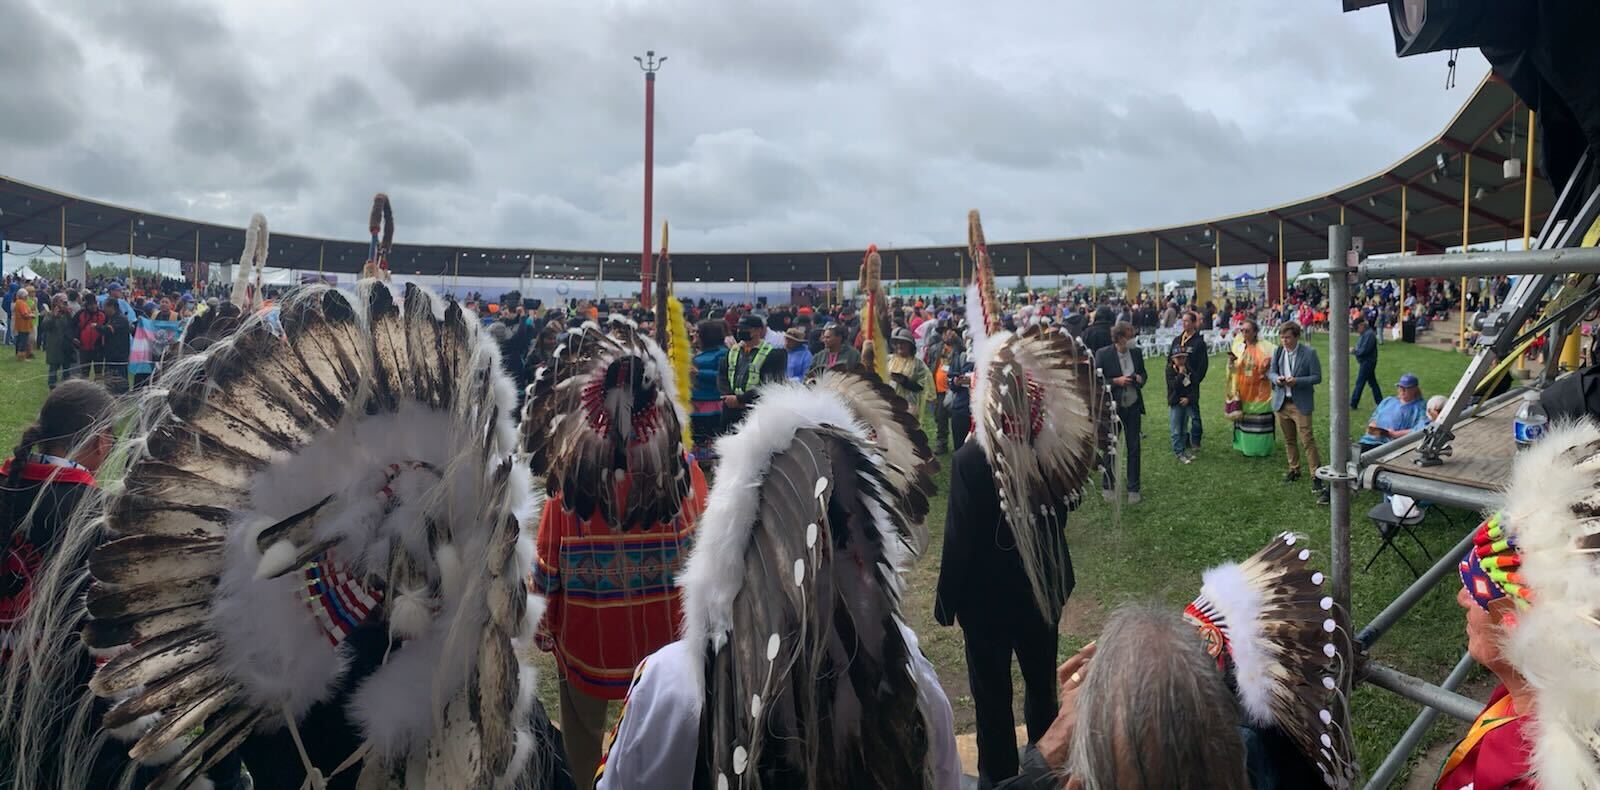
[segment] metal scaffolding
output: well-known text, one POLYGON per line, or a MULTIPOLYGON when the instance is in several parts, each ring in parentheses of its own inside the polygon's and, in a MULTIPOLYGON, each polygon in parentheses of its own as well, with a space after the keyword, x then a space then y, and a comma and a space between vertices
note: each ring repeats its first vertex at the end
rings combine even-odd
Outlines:
MULTIPOLYGON (((1381 453, 1391 453, 1405 443, 1419 446, 1419 465, 1437 464, 1448 453, 1456 421, 1518 396, 1516 391, 1482 403, 1472 403, 1490 370, 1531 334, 1549 332, 1553 341, 1571 329, 1575 309, 1570 305, 1523 330, 1538 312, 1544 295, 1567 274, 1600 274, 1600 248, 1577 248, 1600 215, 1600 190, 1580 196, 1574 184, 1585 183, 1586 161, 1560 197, 1533 250, 1420 256, 1386 260, 1362 260, 1361 243, 1344 224, 1329 227, 1329 260, 1315 269, 1329 274, 1331 462, 1316 474, 1330 485, 1333 598, 1342 611, 1350 613, 1350 507, 1353 483, 1433 502, 1481 510, 1491 506, 1494 498, 1437 481, 1378 469, 1374 463, 1381 451, 1370 451, 1352 460, 1349 436, 1350 407, 1347 396, 1350 378, 1349 321, 1352 289, 1369 280, 1427 277, 1441 278, 1520 275, 1509 297, 1484 324, 1475 357, 1457 385, 1442 416, 1426 429, 1383 447, 1381 453)), ((1473 662, 1465 654, 1442 684, 1436 684, 1368 659, 1368 650, 1453 570, 1471 542, 1471 531, 1357 633, 1352 681, 1363 681, 1423 705, 1423 709, 1370 779, 1367 788, 1385 787, 1398 773, 1440 712, 1470 722, 1478 715, 1482 704, 1454 692, 1473 662)), ((1600 293, 1593 288, 1572 303, 1593 306, 1600 293)))

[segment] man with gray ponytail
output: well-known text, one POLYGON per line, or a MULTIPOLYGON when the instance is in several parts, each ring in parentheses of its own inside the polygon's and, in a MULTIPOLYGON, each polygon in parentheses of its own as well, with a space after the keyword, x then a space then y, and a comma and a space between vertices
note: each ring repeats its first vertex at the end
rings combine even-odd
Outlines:
POLYGON ((1035 790, 1066 787, 1075 790, 1140 790, 1156 788, 1186 790, 1232 790, 1271 785, 1255 733, 1242 727, 1239 707, 1191 626, 1175 613, 1147 605, 1129 604, 1114 611, 1098 639, 1058 669, 1062 705, 1058 717, 1038 743, 1025 749, 1020 776, 999 784, 996 790, 1035 790))

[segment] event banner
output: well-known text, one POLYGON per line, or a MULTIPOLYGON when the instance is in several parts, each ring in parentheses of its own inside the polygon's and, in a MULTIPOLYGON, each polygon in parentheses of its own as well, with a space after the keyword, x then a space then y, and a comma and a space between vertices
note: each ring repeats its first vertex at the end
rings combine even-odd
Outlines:
POLYGON ((167 348, 177 340, 181 333, 183 325, 181 321, 159 321, 146 317, 141 317, 136 328, 130 349, 129 370, 130 374, 148 374, 153 372, 155 365, 163 356, 167 348))

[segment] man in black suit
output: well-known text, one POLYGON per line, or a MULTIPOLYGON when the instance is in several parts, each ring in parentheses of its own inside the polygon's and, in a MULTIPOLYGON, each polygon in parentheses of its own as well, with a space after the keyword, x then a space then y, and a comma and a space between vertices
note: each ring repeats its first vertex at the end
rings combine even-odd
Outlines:
MULTIPOLYGON (((1140 490, 1140 435, 1144 407, 1141 390, 1148 379, 1142 353, 1130 343, 1136 333, 1132 325, 1126 322, 1119 322, 1112 327, 1110 334, 1112 343, 1095 353, 1095 363, 1105 381, 1110 383, 1113 397, 1121 423, 1125 444, 1128 504, 1137 504, 1143 499, 1140 490)), ((1114 476, 1109 470, 1104 477, 1103 496, 1108 502, 1114 499, 1114 476)))
POLYGON ((939 580, 936 587, 935 618, 943 626, 959 623, 964 635, 967 670, 975 712, 979 776, 991 786, 1017 774, 1020 766, 1015 738, 1011 660, 1015 653, 1024 686, 1023 710, 1029 744, 1039 742, 1057 714, 1059 689, 1055 676, 1060 613, 1075 581, 1063 531, 1053 531, 1047 537, 1057 544, 1044 554, 1060 558, 1060 563, 1046 568, 1047 586, 1057 596, 1049 613, 1041 614, 1017 550, 1017 539, 1002 512, 991 465, 981 444, 975 441, 960 447, 952 457, 947 517, 939 580))
MULTIPOLYGON (((1203 433, 1202 414, 1198 401, 1199 386, 1204 381, 1208 368, 1209 347, 1199 328, 1202 320, 1197 312, 1189 310, 1183 313, 1181 334, 1173 339, 1169 352, 1169 357, 1182 352, 1187 354, 1187 373, 1196 391, 1195 398, 1190 401, 1191 415, 1187 444, 1192 454, 1199 449, 1203 433)), ((1174 447, 1184 445, 1184 437, 1173 435, 1174 447)))

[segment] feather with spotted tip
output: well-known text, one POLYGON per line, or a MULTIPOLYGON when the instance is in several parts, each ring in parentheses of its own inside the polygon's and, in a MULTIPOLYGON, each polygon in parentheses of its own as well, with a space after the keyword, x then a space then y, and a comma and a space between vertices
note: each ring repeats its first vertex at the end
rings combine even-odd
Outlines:
POLYGON ((914 553, 920 554, 927 546, 926 519, 935 490, 933 476, 939 467, 932 448, 917 416, 912 414, 906 402, 894 390, 863 367, 848 370, 826 370, 813 379, 812 386, 837 392, 857 415, 882 455, 884 473, 912 532, 904 536, 914 553))
POLYGON ((899 617, 900 576, 911 554, 902 537, 909 528, 877 448, 839 389, 788 384, 771 385, 737 431, 721 440, 722 466, 699 526, 698 540, 683 577, 686 641, 704 653, 705 669, 699 760, 704 774, 731 787, 933 787, 930 726, 920 702, 917 676, 910 669, 913 648, 899 617))
POLYGON ((1285 532, 1245 562, 1222 565, 1204 572, 1201 593, 1184 612, 1235 688, 1246 719, 1254 726, 1279 730, 1297 747, 1311 776, 1319 776, 1331 788, 1348 788, 1354 781, 1358 765, 1354 756, 1348 706, 1341 690, 1348 685, 1353 650, 1344 613, 1336 609, 1326 591, 1326 577, 1308 564, 1312 555, 1305 536, 1285 532))

